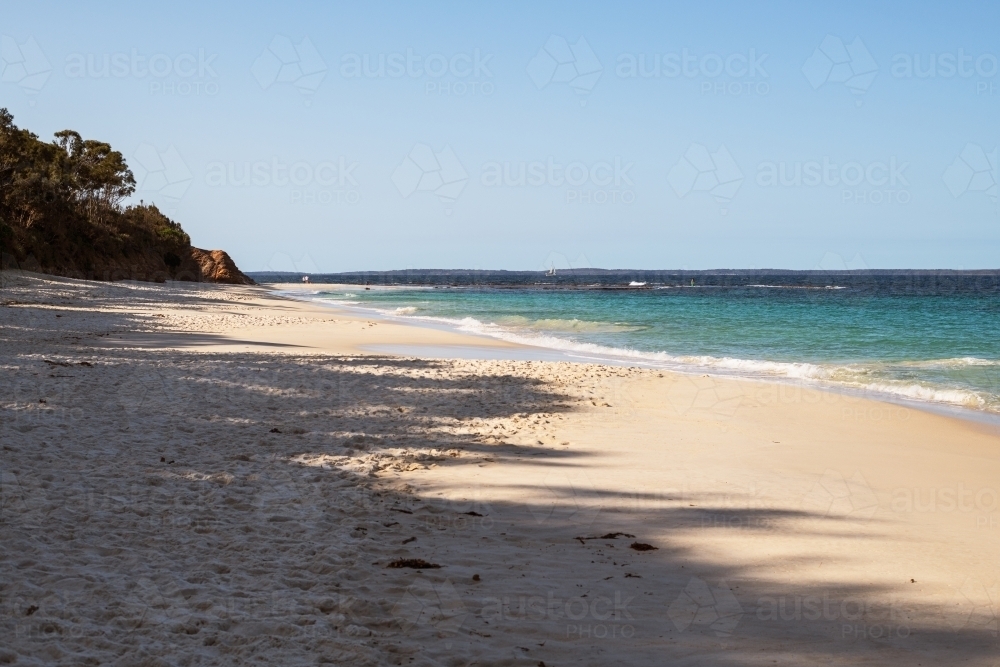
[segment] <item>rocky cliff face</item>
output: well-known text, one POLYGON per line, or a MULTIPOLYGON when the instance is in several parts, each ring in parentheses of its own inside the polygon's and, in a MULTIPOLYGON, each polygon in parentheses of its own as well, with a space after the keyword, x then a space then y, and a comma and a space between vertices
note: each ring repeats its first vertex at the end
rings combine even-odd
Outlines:
MULTIPOLYGON (((0 257, 0 269, 22 270, 80 279, 109 281, 132 280, 155 282, 164 282, 168 280, 247 285, 256 284, 251 278, 242 273, 228 254, 221 250, 205 250, 193 247, 172 249, 162 253, 151 252, 131 253, 124 255, 111 255, 86 251, 42 253, 41 259, 33 253, 19 256, 4 252, 0 257)), ((55 250, 50 247, 44 250, 55 250)))
POLYGON ((208 251, 191 247, 191 258, 198 264, 200 276, 203 281, 219 283, 251 285, 254 281, 241 272, 227 253, 221 250, 214 250, 208 251))
POLYGON ((165 217, 154 206, 139 206, 109 217, 100 225, 78 216, 68 215, 40 220, 30 225, 4 225, 0 219, 0 269, 20 269, 74 278, 96 280, 136 280, 156 282, 171 280, 236 284, 256 284, 241 272, 228 254, 221 250, 204 250, 192 246, 188 236, 179 225, 165 217))

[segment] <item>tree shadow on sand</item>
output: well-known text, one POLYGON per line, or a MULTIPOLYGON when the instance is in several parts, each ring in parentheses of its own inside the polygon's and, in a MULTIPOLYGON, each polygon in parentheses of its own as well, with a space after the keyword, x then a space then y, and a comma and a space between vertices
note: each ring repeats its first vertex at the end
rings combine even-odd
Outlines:
MULTIPOLYGON (((533 439, 537 422, 582 410, 580 399, 534 378, 502 370, 477 376, 459 363, 379 356, 334 357, 98 351, 86 344, 102 332, 43 326, 51 312, 39 311, 26 323, 4 314, 4 340, 20 343, 32 331, 64 346, 44 360, 22 345, 4 374, 0 432, 5 445, 2 528, 3 627, 17 652, 42 655, 57 641, 64 658, 95 651, 107 657, 136 656, 148 645, 177 657, 230 646, 247 663, 262 646, 281 651, 288 661, 322 658, 363 664, 551 664, 558 655, 581 664, 915 664, 958 649, 969 664, 989 664, 997 658, 996 597, 975 581, 947 599, 901 605, 895 592, 856 580, 803 586, 753 578, 753 563, 720 562, 685 546, 694 531, 742 531, 748 540, 765 541, 784 534, 840 535, 861 519, 827 516, 807 509, 758 506, 752 497, 646 495, 606 489, 573 473, 587 464, 587 454, 533 439), (439 497, 408 484, 427 466, 503 465, 505 460, 552 471, 538 503, 491 499, 470 485, 468 492, 439 497), (394 559, 424 560, 443 567, 432 570, 386 568, 394 559), (672 536, 638 552, 651 522, 672 536), (53 561, 72 573, 52 583, 53 561)), ((113 328, 135 330, 136 316, 122 315, 113 328)), ((815 560, 782 556, 790 567, 816 565, 815 560)))

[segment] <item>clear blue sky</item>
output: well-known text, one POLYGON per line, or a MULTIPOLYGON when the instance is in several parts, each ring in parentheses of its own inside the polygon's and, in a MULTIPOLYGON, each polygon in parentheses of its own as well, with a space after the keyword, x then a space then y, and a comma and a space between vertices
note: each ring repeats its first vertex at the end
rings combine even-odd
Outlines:
POLYGON ((610 268, 825 267, 979 268, 1000 266, 1000 235, 996 183, 1000 122, 999 7, 996 3, 770 3, 764 10, 753 3, 357 3, 90 3, 2 2, 0 99, 19 123, 45 138, 66 127, 111 143, 125 154, 141 182, 136 198, 154 202, 188 229, 196 246, 227 249, 242 268, 334 271, 403 268, 539 268, 588 265, 610 268))

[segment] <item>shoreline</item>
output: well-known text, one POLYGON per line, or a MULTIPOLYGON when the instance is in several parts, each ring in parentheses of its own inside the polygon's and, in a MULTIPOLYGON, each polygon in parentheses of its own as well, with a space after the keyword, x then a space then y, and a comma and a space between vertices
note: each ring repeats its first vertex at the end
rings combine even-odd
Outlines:
MULTIPOLYGON (((497 358, 497 348, 483 346, 481 354, 472 346, 457 358, 493 359, 498 358, 544 361, 565 361, 573 363, 589 363, 652 369, 692 376, 710 376, 755 382, 774 383, 803 388, 808 388, 920 410, 939 415, 1000 427, 1000 413, 959 405, 942 400, 912 398, 888 391, 847 386, 829 380, 772 375, 762 372, 730 370, 713 367, 669 362, 597 352, 588 353, 512 340, 486 333, 476 333, 463 330, 458 323, 432 316, 409 317, 387 313, 375 307, 328 302, 318 299, 296 297, 295 292, 307 291, 316 292, 319 285, 331 288, 357 288, 365 286, 346 284, 318 284, 276 283, 260 286, 275 291, 278 295, 298 301, 414 327, 445 331, 488 340, 499 340, 514 346, 520 353, 509 353, 497 358)), ((426 354, 439 358, 446 358, 447 348, 423 348, 417 346, 409 350, 404 346, 383 346, 372 351, 415 356, 426 354)), ((371 286, 377 289, 421 290, 432 286, 371 286)))
POLYGON ((1000 430, 982 424, 806 387, 591 363, 403 357, 362 351, 368 344, 468 346, 474 337, 384 322, 277 297, 262 288, 94 283, 21 275, 6 284, 0 315, 0 382, 10 383, 0 407, 0 440, 3 444, 0 592, 5 662, 146 662, 182 652, 204 662, 384 664, 690 664, 712 665, 990 663, 996 659, 1000 577, 1000 430))

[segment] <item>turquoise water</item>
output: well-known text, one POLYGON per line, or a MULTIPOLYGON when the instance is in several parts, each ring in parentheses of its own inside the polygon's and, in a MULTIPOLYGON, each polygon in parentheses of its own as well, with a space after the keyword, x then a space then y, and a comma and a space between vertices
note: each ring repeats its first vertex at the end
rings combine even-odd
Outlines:
POLYGON ((623 290, 547 289, 336 287, 318 286, 317 299, 373 309, 390 316, 447 323, 462 330, 560 350, 581 357, 626 359, 668 368, 784 378, 849 387, 899 397, 1000 413, 1000 298, 994 293, 895 295, 864 289, 804 289, 757 287, 623 290))

